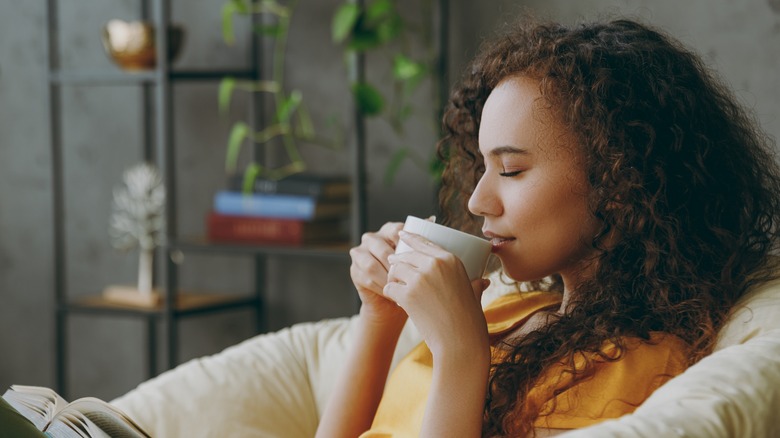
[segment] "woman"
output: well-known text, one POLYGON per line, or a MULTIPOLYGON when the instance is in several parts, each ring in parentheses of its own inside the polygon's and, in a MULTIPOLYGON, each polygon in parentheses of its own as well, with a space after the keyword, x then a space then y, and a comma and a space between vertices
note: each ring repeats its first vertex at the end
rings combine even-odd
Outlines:
POLYGON ((727 90, 692 53, 661 32, 630 20, 569 27, 554 25, 520 26, 485 47, 452 97, 444 120, 446 135, 439 148, 446 166, 440 198, 446 224, 474 232, 480 226, 502 263, 505 275, 544 291, 513 295, 482 311, 479 298, 487 283, 481 279, 470 284, 457 258, 419 236, 399 232, 401 224, 388 224, 376 233, 366 234, 361 245, 352 250, 351 274, 361 298, 360 330, 341 380, 323 417, 318 436, 427 436, 511 436, 546 435, 630 413, 656 388, 710 352, 718 331, 736 300, 755 284, 776 277, 767 255, 777 247, 780 177, 770 143, 727 90), (425 342, 398 366, 385 387, 394 346, 406 318, 413 320, 425 342), (416 251, 392 255, 399 236, 416 251))

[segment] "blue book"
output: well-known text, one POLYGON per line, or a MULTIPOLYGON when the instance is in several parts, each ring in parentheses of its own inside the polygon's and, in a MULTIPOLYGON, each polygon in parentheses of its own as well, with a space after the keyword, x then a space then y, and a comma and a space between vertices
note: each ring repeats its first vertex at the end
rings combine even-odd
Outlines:
POLYGON ((214 199, 214 211, 223 214, 231 215, 310 220, 328 218, 347 217, 350 211, 350 204, 348 200, 332 201, 323 201, 311 196, 307 196, 272 194, 246 194, 236 191, 223 191, 216 192, 214 199))

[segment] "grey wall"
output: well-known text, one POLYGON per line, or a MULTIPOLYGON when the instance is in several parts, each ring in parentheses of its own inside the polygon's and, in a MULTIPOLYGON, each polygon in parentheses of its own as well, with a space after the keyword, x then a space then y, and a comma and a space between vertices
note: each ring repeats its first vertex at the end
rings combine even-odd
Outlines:
POLYGON ((454 14, 455 23, 463 23, 462 32, 454 32, 450 41, 453 45, 452 66, 457 68, 463 65, 483 37, 501 25, 512 22, 519 14, 528 13, 538 18, 573 23, 580 21, 625 16, 636 18, 661 27, 695 50, 732 87, 745 106, 752 109, 764 128, 776 138, 780 135, 780 33, 780 0, 687 0, 683 2, 672 0, 495 0, 492 8, 486 8, 484 3, 459 1, 454 14), (479 30, 475 33, 470 30, 472 25, 479 30))
MULTIPOLYGON (((44 47, 44 1, 18 2, 0 0, 0 298, 0 391, 12 383, 54 385, 54 366, 51 154, 49 148, 44 47)), ((456 80, 483 37, 527 7, 539 15, 570 22, 605 15, 628 14, 662 26, 696 49, 731 85, 774 138, 780 134, 780 89, 776 61, 780 52, 780 12, 776 0, 607 1, 603 0, 571 1, 560 0, 475 2, 451 0, 450 70, 456 80)), ((106 284, 133 282, 136 256, 116 253, 107 245, 106 232, 112 189, 119 181, 122 170, 141 159, 140 92, 132 87, 80 86, 63 89, 66 211, 68 239, 67 287, 72 296, 99 292, 106 284)), ((217 115, 215 84, 195 83, 175 86, 179 229, 182 234, 202 234, 204 217, 214 191, 223 185, 224 142, 231 122, 217 115)), ((143 326, 136 320, 105 317, 73 317, 69 326, 71 351, 70 397, 89 395, 112 399, 144 379, 143 326)), ((346 261, 325 261, 286 257, 270 261, 269 299, 272 329, 297 322, 350 314, 356 309, 346 261)), ((340 52, 329 45, 329 19, 338 1, 301 1, 308 8, 297 14, 290 46, 288 84, 302 89, 316 120, 322 121, 333 113, 347 115, 350 109, 340 52)), ((432 210, 433 190, 424 172, 407 162, 392 187, 382 184, 381 177, 388 159, 398 145, 414 145, 423 156, 431 152, 436 126, 423 114, 410 125, 405 138, 397 138, 382 120, 369 121, 370 149, 369 224, 374 229, 387 220, 400 220, 407 214, 428 215, 432 210)), ((63 62, 68 67, 113 69, 100 48, 97 29, 109 18, 135 18, 138 1, 62 0, 63 62)), ((219 38, 219 2, 174 2, 173 16, 190 30, 177 68, 245 65, 246 44, 227 49, 219 38)), ((253 284, 250 258, 185 254, 181 282, 185 289, 249 294, 253 284)), ((247 311, 187 320, 182 325, 182 359, 210 354, 253 334, 251 316, 247 311)), ((349 166, 345 154, 312 147, 304 151, 314 170, 333 173, 349 166)), ((370 77, 386 84, 382 57, 369 58, 370 77)), ((430 103, 429 90, 423 89, 420 101, 430 103)), ((235 118, 241 115, 242 103, 237 101, 235 118)))

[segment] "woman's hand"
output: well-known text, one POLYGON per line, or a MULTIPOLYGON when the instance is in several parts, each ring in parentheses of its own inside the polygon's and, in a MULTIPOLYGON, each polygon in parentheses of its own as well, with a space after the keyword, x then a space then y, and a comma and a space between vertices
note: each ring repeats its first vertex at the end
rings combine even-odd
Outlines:
POLYGON ((487 326, 480 302, 482 293, 489 284, 489 280, 480 279, 470 282, 462 262, 454 255, 419 235, 402 231, 400 237, 413 251, 389 255, 390 267, 386 285, 383 290, 384 295, 397 303, 411 318, 435 357, 448 354, 457 359, 489 351, 487 326))
POLYGON ((352 345, 318 427, 316 438, 347 437, 356 437, 370 428, 382 395, 399 335, 407 318, 404 310, 381 294, 386 283, 389 266, 388 257, 394 253, 398 240, 398 233, 404 224, 398 223, 387 223, 378 232, 364 234, 360 245, 350 251, 352 262, 350 273, 362 301, 360 314, 352 345))
POLYGON ((350 254, 352 261, 350 272, 351 278, 359 294, 362 303, 361 310, 361 315, 371 321, 380 323, 393 322, 402 322, 406 320, 406 314, 402 308, 382 294, 387 281, 388 271, 390 267, 388 259, 395 251, 403 224, 399 222, 389 222, 382 226, 378 232, 363 234, 360 245, 351 249, 350 254))

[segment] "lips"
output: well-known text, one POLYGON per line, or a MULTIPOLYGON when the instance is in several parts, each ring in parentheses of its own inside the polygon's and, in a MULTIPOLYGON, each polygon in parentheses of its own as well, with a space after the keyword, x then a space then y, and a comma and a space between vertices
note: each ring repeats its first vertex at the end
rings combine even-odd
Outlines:
POLYGON ((515 237, 502 236, 487 230, 484 230, 483 233, 490 241, 492 246, 492 252, 497 252, 503 247, 515 240, 515 237))

